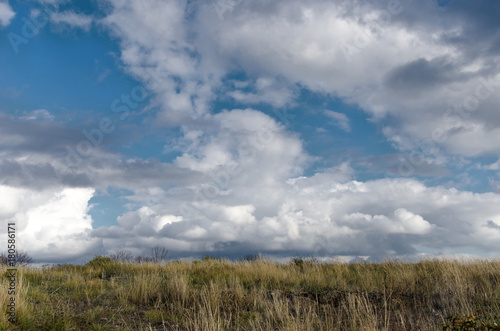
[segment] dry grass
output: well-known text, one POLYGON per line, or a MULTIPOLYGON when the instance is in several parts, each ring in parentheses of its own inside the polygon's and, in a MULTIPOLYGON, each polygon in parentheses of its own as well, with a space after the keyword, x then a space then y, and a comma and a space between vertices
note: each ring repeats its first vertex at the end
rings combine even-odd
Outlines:
MULTIPOLYGON (((18 268, 17 298, 17 324, 8 323, 6 314, 0 314, 0 330, 429 330, 442 329, 448 316, 456 314, 472 314, 481 309, 485 321, 498 321, 500 317, 500 261, 471 260, 462 262, 430 260, 413 263, 390 262, 375 264, 320 263, 307 260, 296 260, 288 264, 277 264, 271 261, 235 262, 212 260, 188 262, 173 261, 162 265, 153 263, 138 264, 113 262, 105 259, 98 259, 84 266, 68 265, 42 269, 18 268)), ((6 311, 8 278, 3 276, 0 285, 0 304, 2 311, 6 311)), ((4 275, 6 268, 0 270, 4 275)))

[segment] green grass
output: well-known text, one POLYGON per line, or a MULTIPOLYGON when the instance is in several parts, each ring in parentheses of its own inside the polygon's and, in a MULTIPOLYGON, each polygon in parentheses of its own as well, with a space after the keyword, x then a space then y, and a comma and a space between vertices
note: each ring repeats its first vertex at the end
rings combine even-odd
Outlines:
MULTIPOLYGON (((40 269, 19 268, 17 274, 17 323, 10 323, 6 314, 0 314, 0 330, 425 330, 490 330, 500 330, 493 324, 500 322, 500 261, 473 260, 469 261, 450 261, 428 260, 417 263, 390 262, 375 264, 320 263, 313 260, 296 259, 287 264, 277 264, 272 261, 230 262, 225 260, 206 258, 202 261, 190 262, 173 261, 165 264, 147 263, 140 264, 115 262, 104 257, 97 257, 85 266, 66 265, 40 269)), ((3 275, 0 285, 0 304, 2 311, 6 312, 8 279, 3 275)), ((0 275, 6 274, 3 266, 0 275)))

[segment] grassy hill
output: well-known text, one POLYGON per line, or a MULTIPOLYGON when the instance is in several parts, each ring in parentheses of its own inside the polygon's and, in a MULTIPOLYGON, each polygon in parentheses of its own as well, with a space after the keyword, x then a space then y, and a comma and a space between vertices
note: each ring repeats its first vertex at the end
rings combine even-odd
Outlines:
MULTIPOLYGON (((84 266, 64 265, 40 269, 18 268, 16 276, 16 323, 9 322, 7 314, 0 314, 0 330, 293 330, 441 330, 448 322, 450 330, 466 330, 467 323, 478 330, 495 329, 494 322, 500 322, 500 261, 473 260, 469 261, 448 261, 430 260, 413 263, 390 262, 375 264, 320 263, 312 260, 297 259, 287 264, 279 264, 266 260, 239 262, 211 259, 190 262, 172 261, 164 264, 150 263, 120 263, 105 257, 97 257, 84 266)), ((9 281, 7 267, 1 267, 0 305, 3 312, 7 311, 9 281)))

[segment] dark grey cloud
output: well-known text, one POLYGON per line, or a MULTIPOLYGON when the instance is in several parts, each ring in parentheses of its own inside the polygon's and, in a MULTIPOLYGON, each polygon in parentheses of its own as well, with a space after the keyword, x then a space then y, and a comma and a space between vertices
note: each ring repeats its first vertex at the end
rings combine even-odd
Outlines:
POLYGON ((87 174, 77 171, 69 172, 61 176, 58 169, 55 169, 52 164, 47 162, 39 164, 27 164, 13 160, 0 160, 0 184, 16 187, 27 187, 40 190, 53 186, 84 187, 89 187, 93 185, 87 174))
POLYGON ((101 227, 96 229, 92 231, 91 236, 91 237, 96 238, 103 238, 122 239, 132 237, 133 237, 133 235, 125 231, 123 228, 115 226, 110 226, 112 227, 101 227))
POLYGON ((428 60, 424 58, 420 58, 403 65, 398 66, 388 73, 385 78, 385 85, 395 90, 406 89, 413 90, 417 90, 435 88, 436 86, 459 80, 460 76, 457 72, 457 68, 452 64, 443 59, 436 59, 428 60))
POLYGON ((116 159, 102 159, 89 164, 89 171, 92 177, 93 183, 96 187, 103 189, 110 185, 132 189, 146 188, 151 187, 171 187, 177 185, 187 185, 203 181, 204 175, 197 171, 178 167, 172 164, 161 162, 156 159, 150 159, 146 160, 140 159, 127 159, 118 155, 116 159))
POLYGON ((478 40, 489 38, 493 35, 497 33, 500 26, 500 21, 498 18, 500 15, 500 4, 498 1, 490 0, 480 0, 474 1, 458 0, 448 2, 446 7, 446 11, 449 16, 454 16, 463 23, 464 30, 464 34, 470 38, 474 37, 478 40))
POLYGON ((0 138, 2 142, 0 145, 0 150, 10 156, 23 155, 26 153, 49 154, 56 156, 63 156, 66 145, 75 145, 82 139, 81 132, 57 122, 42 120, 25 120, 0 112, 0 138))
MULTIPOLYGON (((38 189, 54 186, 85 187, 96 187, 104 190, 110 185, 134 189, 155 186, 159 187, 164 186, 169 187, 180 184, 185 185, 202 180, 203 174, 154 159, 145 160, 139 159, 128 159, 122 155, 105 151, 109 145, 104 144, 92 145, 92 152, 88 155, 78 154, 78 146, 81 142, 92 143, 82 133, 82 128, 72 127, 50 120, 36 118, 30 119, 25 119, 0 112, 0 152, 3 156, 0 160, 0 184, 38 189)), ((107 135, 103 140, 111 142, 107 135)))
MULTIPOLYGON (((500 26, 500 2, 491 0, 481 0, 475 1, 461 0, 439 1, 432 0, 414 1, 400 1, 404 9, 398 14, 391 17, 393 22, 410 31, 418 31, 424 35, 436 34, 441 42, 456 49, 463 56, 463 60, 469 61, 473 59, 493 57, 497 56, 499 30, 500 26)), ((490 70, 499 66, 488 60, 484 65, 490 70)), ((381 0, 374 5, 382 9, 387 2, 381 0)))
POLYGON ((496 223, 490 220, 488 220, 485 226, 491 229, 500 230, 500 225, 499 225, 496 223))
POLYGON ((454 175, 445 164, 439 164, 433 157, 436 155, 430 155, 424 151, 418 150, 413 154, 405 153, 397 154, 375 155, 355 155, 351 160, 351 166, 357 170, 357 173, 384 174, 397 177, 416 176, 441 178, 454 175))

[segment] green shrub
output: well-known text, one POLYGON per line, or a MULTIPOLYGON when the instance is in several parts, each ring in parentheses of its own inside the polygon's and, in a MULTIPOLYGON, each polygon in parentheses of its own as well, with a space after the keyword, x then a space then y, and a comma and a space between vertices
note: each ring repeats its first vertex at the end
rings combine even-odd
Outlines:
POLYGON ((205 255, 203 259, 203 261, 207 262, 211 261, 218 262, 222 262, 226 259, 222 258, 219 258, 208 255, 205 255))
POLYGON ((116 275, 119 271, 120 265, 118 262, 109 257, 105 256, 96 255, 93 259, 86 264, 87 265, 95 269, 99 272, 99 278, 109 278, 116 275))
POLYGON ((443 331, 489 331, 491 330, 496 331, 500 331, 500 327, 497 323, 491 322, 487 322, 482 319, 482 312, 479 310, 475 316, 474 314, 462 316, 458 314, 457 315, 449 316, 446 323, 443 327, 443 331))

